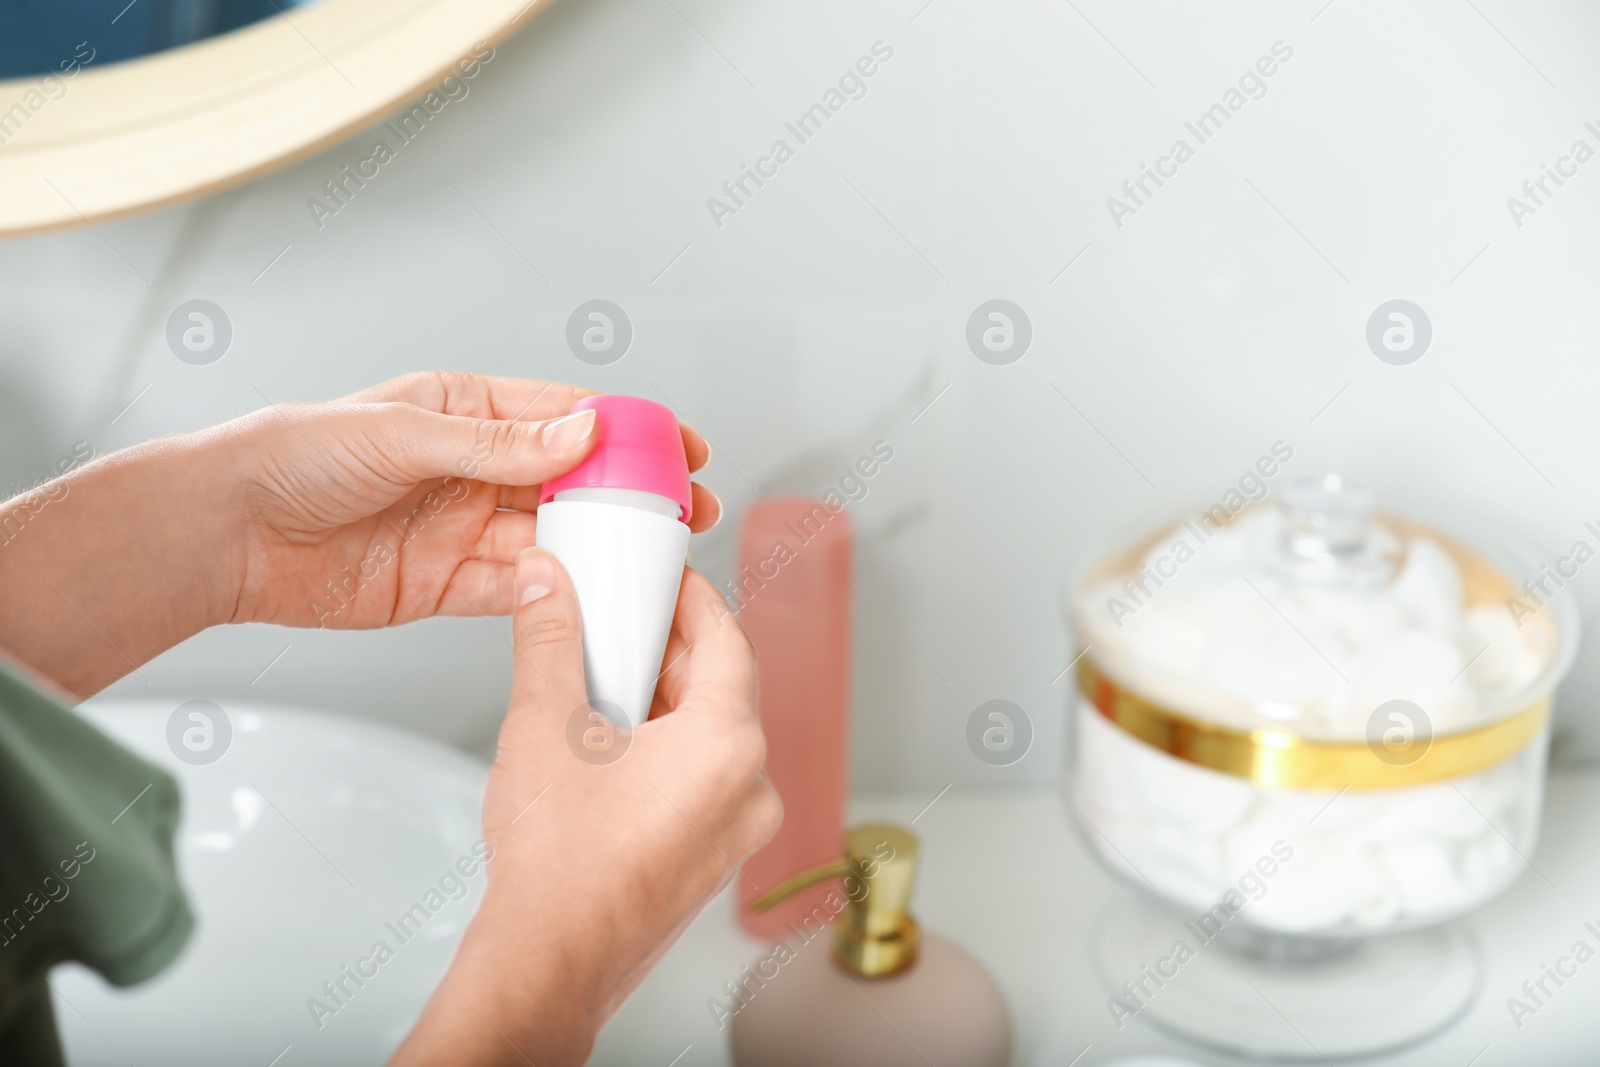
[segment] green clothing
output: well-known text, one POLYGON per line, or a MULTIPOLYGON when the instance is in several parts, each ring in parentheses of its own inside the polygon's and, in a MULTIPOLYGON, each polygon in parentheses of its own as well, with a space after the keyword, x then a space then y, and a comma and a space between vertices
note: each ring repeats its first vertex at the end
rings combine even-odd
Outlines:
POLYGON ((62 1062, 46 977, 52 965, 78 960, 120 987, 143 981, 168 966, 188 939, 194 924, 176 874, 172 840, 179 818, 179 790, 172 776, 119 746, 63 703, 31 684, 23 670, 0 658, 0 1063, 55 1064, 62 1062))

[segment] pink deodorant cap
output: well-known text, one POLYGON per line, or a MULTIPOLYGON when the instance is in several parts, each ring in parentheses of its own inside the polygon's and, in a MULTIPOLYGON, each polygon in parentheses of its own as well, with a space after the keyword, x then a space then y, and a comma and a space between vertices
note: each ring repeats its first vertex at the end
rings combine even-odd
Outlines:
POLYGON ((606 395, 583 398, 574 404, 571 411, 595 410, 598 440, 585 460, 572 471, 542 483, 540 504, 550 501, 560 491, 581 488, 616 488, 650 492, 677 502, 681 508, 680 521, 688 524, 692 510, 689 469, 681 430, 671 409, 647 399, 624 395, 606 395))

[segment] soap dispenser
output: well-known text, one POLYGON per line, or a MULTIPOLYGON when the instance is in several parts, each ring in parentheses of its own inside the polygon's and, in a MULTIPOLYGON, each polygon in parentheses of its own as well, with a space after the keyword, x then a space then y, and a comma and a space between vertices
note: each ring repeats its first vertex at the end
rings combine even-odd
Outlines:
POLYGON ((808 916, 790 924, 791 935, 739 987, 740 1001, 731 1018, 731 1052, 736 1067, 924 1067, 932 1061, 944 1067, 1007 1067, 1011 1056, 1011 1024, 1003 997, 985 969, 954 943, 923 931, 908 910, 917 866, 918 839, 909 831, 891 824, 864 824, 845 833, 843 859, 796 875, 750 903, 751 911, 766 911, 794 893, 824 882, 843 880, 808 916), (831 954, 823 933, 830 922, 833 929, 831 954))

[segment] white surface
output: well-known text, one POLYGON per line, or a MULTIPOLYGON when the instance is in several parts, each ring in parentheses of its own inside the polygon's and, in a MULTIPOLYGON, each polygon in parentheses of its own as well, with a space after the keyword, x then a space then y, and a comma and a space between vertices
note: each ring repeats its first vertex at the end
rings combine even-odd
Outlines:
POLYGON ((75 1067, 126 1067, 127 1063, 206 1067, 217 1064, 378 1064, 397 1046, 441 978, 484 887, 484 871, 448 882, 441 905, 402 940, 388 927, 439 885, 442 875, 478 842, 484 766, 434 742, 372 724, 310 710, 228 703, 224 709, 234 729, 231 746, 216 763, 192 767, 173 758, 165 738, 171 703, 129 704, 100 701, 86 706, 86 715, 119 741, 177 775, 183 792, 183 817, 177 840, 178 865, 198 926, 178 962, 152 981, 129 990, 116 990, 76 964, 55 971, 56 1010, 69 1060, 75 1067), (307 1005, 347 966, 374 972, 336 1011, 318 1018, 307 1005), (360 963, 381 939, 395 954, 385 962, 360 963))
POLYGON ((638 726, 648 718, 675 610, 690 538, 688 527, 678 519, 617 503, 556 498, 538 507, 537 542, 564 564, 575 586, 582 618, 584 665, 589 697, 594 709, 610 715, 612 706, 622 711, 629 726, 638 726))
MULTIPOLYGON (((429 921, 426 938, 410 943, 320 1032, 314 1030, 304 1000, 355 958, 476 839, 482 766, 422 741, 359 723, 278 708, 232 708, 234 747, 210 767, 187 767, 163 756, 167 704, 92 711, 118 739, 178 770, 186 795, 179 861, 201 923, 195 942, 169 973, 131 992, 112 992, 88 974, 58 970, 59 1010, 73 1064, 267 1062, 292 1045, 280 1063, 376 1063, 404 1032, 439 976, 481 885, 429 921), (234 799, 241 781, 282 809, 258 808, 247 826, 234 799)), ((1054 790, 1000 791, 956 787, 935 799, 934 791, 856 798, 851 820, 885 818, 911 824, 923 844, 914 911, 925 926, 959 942, 997 976, 1016 1025, 1016 1067, 1087 1067, 1146 1052, 1180 1054, 1213 1066, 1233 1062, 1180 1047, 1136 1020, 1118 1032, 1090 967, 1090 928, 1118 890, 1083 849, 1054 790)), ((1600 1059, 1600 1040, 1591 1023, 1600 1004, 1600 962, 1586 965, 1518 1030, 1505 1003, 1581 938, 1597 944, 1583 923, 1600 920, 1600 860, 1589 815, 1600 802, 1600 775, 1553 775, 1544 834, 1531 871, 1471 920, 1488 961, 1485 992, 1467 1019, 1433 1043, 1380 1063, 1384 1067, 1467 1064, 1581 1065, 1600 1059)), ((695 923, 604 1032, 591 1063, 622 1067, 677 1062, 678 1067, 726 1064, 726 1045, 705 1002, 767 950, 735 929, 731 887, 695 923)))
MULTIPOLYGON (((1285 478, 1336 466, 1394 501, 1425 490, 1493 511, 1552 558, 1581 536, 1600 499, 1597 336, 1600 332, 1600 163, 1589 163, 1518 229, 1504 202, 1582 136, 1600 98, 1600 10, 1590 5, 1444 0, 1252 0, 1231 4, 897 0, 885 3, 590 0, 558 4, 507 45, 439 119, 319 231, 306 206, 331 177, 369 153, 374 130, 234 194, 150 217, 0 246, 0 480, 37 476, 81 438, 103 448, 210 423, 274 402, 331 398, 401 371, 438 366, 563 379, 670 402, 708 434, 715 453, 704 479, 728 501, 729 520, 694 544, 696 563, 729 577, 740 509, 759 493, 834 486, 880 437, 896 454, 850 511, 858 542, 852 778, 857 789, 1048 782, 1062 764, 1062 580, 1108 541, 1220 496, 1279 438, 1296 449, 1285 478), (1279 38, 1295 56, 1139 213, 1116 228, 1105 204, 1279 38), (895 55, 735 216, 715 226, 705 204, 881 38, 895 55), (1010 769, 984 766, 965 748, 962 727, 975 706, 995 697, 1016 701, 1034 718, 1036 754, 1010 769), (179 363, 161 336, 170 310, 189 297, 217 301, 234 322, 233 349, 209 368, 179 363), (1433 348, 1411 367, 1380 364, 1362 336, 1370 311, 1393 296, 1418 301, 1434 324, 1433 348), (582 364, 564 344, 567 316, 596 296, 617 301, 634 322, 633 348, 610 368, 582 364), (1033 348, 1009 368, 978 362, 963 331, 980 300, 1013 299, 1033 320, 1033 348)), ((504 709, 510 662, 503 623, 460 618, 384 634, 218 629, 146 667, 120 693, 309 700, 467 740, 489 736, 504 709)), ((1557 707, 1564 729, 1600 704, 1600 639, 1592 634, 1557 707)), ((1575 580, 1589 610, 1600 605, 1593 562, 1575 580)))
MULTIPOLYGON (((1022 792, 954 788, 927 808, 935 792, 856 798, 852 820, 883 818, 909 823, 921 839, 921 869, 912 909, 924 926, 956 940, 992 971, 1007 997, 1016 1027, 1016 1067, 1097 1067, 1133 1055, 1173 1054, 1213 1067, 1242 1063, 1180 1046, 1136 1018, 1118 1032, 1091 968, 1088 944, 1092 925, 1118 890, 1088 855, 1068 825, 1066 805, 1050 787, 1022 792)), ((1600 1008, 1600 961, 1590 961, 1518 1029, 1505 1005, 1526 980, 1539 978, 1541 964, 1554 964, 1581 937, 1600 949, 1600 940, 1583 928, 1586 921, 1600 922, 1600 858, 1589 813, 1600 803, 1600 776, 1566 774, 1551 777, 1545 832, 1529 872, 1469 921, 1483 948, 1487 971, 1484 992, 1467 1018, 1439 1038, 1400 1056, 1365 1062, 1380 1067, 1521 1067, 1585 1067, 1600 1060, 1600 1036, 1592 1022, 1600 1008)), ((731 888, 702 916, 603 1033, 591 1064, 620 1067, 676 1062, 676 1067, 726 1065, 726 1035, 718 1030, 706 1002, 768 950, 734 929, 731 888)))

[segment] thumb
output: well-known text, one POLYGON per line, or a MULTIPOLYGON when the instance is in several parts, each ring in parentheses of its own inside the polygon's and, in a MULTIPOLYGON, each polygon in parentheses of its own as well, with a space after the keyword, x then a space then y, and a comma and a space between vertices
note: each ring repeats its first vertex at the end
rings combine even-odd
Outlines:
POLYGON ((512 696, 508 719, 540 715, 567 716, 586 702, 581 636, 581 620, 573 583, 562 565, 549 551, 531 546, 519 552, 515 566, 513 619, 514 669, 512 696))

